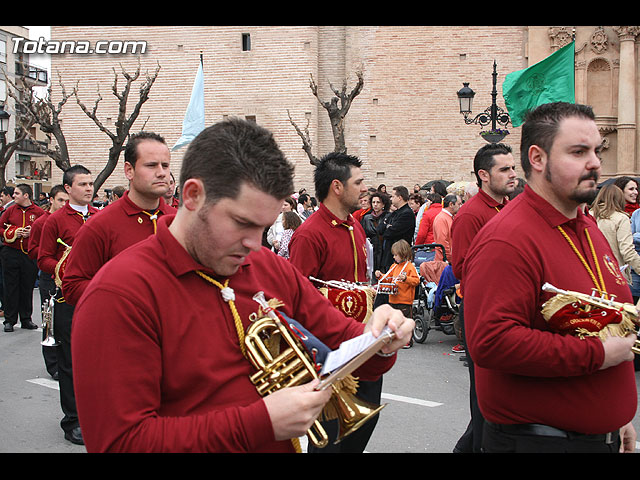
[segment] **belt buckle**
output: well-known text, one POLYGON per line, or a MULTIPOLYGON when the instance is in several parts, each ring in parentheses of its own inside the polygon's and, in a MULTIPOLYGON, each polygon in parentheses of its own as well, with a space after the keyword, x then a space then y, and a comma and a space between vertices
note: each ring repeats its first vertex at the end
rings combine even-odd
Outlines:
POLYGON ((606 434, 605 440, 605 444, 612 444, 613 442, 613 437, 612 432, 610 432, 606 434))

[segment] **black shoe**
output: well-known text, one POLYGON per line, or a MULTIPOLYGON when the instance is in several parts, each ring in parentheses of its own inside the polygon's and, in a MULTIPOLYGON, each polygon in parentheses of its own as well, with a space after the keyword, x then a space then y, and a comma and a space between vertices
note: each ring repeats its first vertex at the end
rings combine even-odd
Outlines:
POLYGON ((59 379, 59 374, 57 370, 56 372, 54 372, 51 376, 53 380, 58 381, 59 379))
POLYGON ((32 330, 40 328, 36 325, 36 324, 29 320, 30 321, 27 321, 21 322, 21 328, 26 329, 32 330))
POLYGON ((79 445, 84 445, 84 443, 80 427, 76 427, 71 430, 72 431, 66 432, 65 433, 64 438, 72 443, 79 445))
POLYGON ((9 323, 5 323, 4 326, 4 332, 13 332, 14 330, 14 329, 13 325, 9 323))

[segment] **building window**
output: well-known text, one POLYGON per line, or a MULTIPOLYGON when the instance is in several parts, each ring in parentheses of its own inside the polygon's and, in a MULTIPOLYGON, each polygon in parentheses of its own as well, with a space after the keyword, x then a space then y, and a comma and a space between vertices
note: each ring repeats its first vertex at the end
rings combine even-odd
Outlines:
POLYGON ((254 115, 247 115, 246 114, 245 119, 250 122, 256 123, 256 116, 254 115))
POLYGON ((250 51, 251 49, 251 38, 249 33, 243 33, 242 36, 242 50, 245 51, 250 51))

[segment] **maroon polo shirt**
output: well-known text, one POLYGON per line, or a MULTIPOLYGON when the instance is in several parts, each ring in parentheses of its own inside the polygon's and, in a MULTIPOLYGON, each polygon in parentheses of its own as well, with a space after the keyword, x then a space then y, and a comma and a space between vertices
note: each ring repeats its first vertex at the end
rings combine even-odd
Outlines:
MULTIPOLYGON (((68 257, 62 288, 67 303, 74 305, 78 302, 88 283, 102 266, 109 260, 128 247, 146 238, 154 233, 154 225, 150 217, 155 212, 146 212, 131 201, 127 191, 120 199, 101 210, 99 214, 79 230, 71 252, 68 257)), ((158 218, 166 214, 175 213, 175 209, 169 206, 160 198, 157 212, 158 218)))
POLYGON ((367 282, 367 258, 366 235, 361 224, 350 215, 346 221, 338 218, 329 211, 325 205, 321 203, 318 210, 296 229, 289 243, 289 261, 301 271, 306 277, 311 276, 325 281, 336 280, 334 281, 367 282))
POLYGON ((617 263, 607 241, 592 220, 579 210, 576 219, 568 219, 526 185, 525 191, 513 200, 478 233, 464 263, 465 295, 465 330, 467 345, 474 360, 478 403, 483 415, 488 421, 501 424, 539 423, 586 434, 599 434, 613 431, 631 421, 636 411, 637 395, 633 361, 599 371, 604 359, 604 349, 599 338, 580 339, 574 336, 555 333, 547 325, 541 313, 542 304, 554 295, 541 289, 546 281, 559 288, 590 294, 594 284, 582 263, 556 227, 561 225, 595 273, 596 269, 585 231, 586 227, 592 241, 607 291, 621 302, 633 302, 629 287, 617 268, 617 263))
MULTIPOLYGON (((264 402, 248 377, 256 370, 242 354, 230 306, 223 300, 219 289, 196 274, 195 270, 202 270, 224 284, 225 280, 195 261, 168 230, 173 216, 165 216, 159 222, 158 233, 128 249, 109 262, 96 274, 75 310, 73 323, 72 350, 75 391, 80 423, 88 452, 293 452, 291 441, 276 441, 264 402)), ((362 333, 364 326, 340 313, 322 294, 287 261, 265 248, 249 254, 229 283, 235 294, 235 304, 244 329, 250 325, 250 317, 259 307, 252 297, 257 291, 264 291, 266 299, 276 298, 282 302, 281 311, 299 322, 333 350, 343 341, 362 333)), ((365 380, 373 380, 393 366, 395 356, 383 357, 376 355, 353 374, 365 380)))
POLYGON ((66 248, 64 245, 58 242, 58 238, 67 245, 72 246, 74 243, 77 231, 83 226, 86 221, 92 220, 99 210, 92 206, 88 206, 87 217, 75 210, 66 202, 64 206, 49 216, 42 230, 38 255, 38 265, 39 269, 53 276, 55 272, 56 265, 62 256, 66 248))
POLYGON ((44 210, 45 213, 36 219, 36 221, 32 224, 29 238, 28 247, 28 254, 31 259, 37 261, 40 239, 43 227, 51 212, 44 210))
POLYGON ((0 217, 0 234, 2 238, 4 246, 19 250, 28 255, 29 237, 25 238, 16 238, 16 228, 30 226, 35 222, 38 217, 42 216, 46 212, 41 208, 33 203, 26 207, 22 207, 14 203, 4 211, 0 217))
POLYGON ((481 228, 490 220, 507 204, 508 200, 505 198, 503 203, 499 203, 481 189, 478 193, 465 202, 454 217, 451 229, 452 251, 451 265, 455 277, 460 280, 462 286, 463 263, 468 250, 472 244, 474 238, 481 228))

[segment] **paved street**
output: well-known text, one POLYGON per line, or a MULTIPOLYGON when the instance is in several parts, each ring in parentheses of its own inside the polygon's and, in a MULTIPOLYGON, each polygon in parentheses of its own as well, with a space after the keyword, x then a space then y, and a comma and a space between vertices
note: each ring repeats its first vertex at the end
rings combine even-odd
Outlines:
MULTIPOLYGON (((374 434, 367 448, 368 453, 449 453, 468 424, 468 375, 459 354, 451 354, 451 347, 457 343, 454 336, 448 336, 438 331, 431 331, 425 344, 414 344, 413 348, 400 351, 398 362, 392 371, 383 378, 383 402, 387 404, 382 411, 374 434)), ((0 332, 0 406, 4 414, 0 425, 0 453, 84 453, 84 447, 74 445, 64 439, 59 424, 61 417, 57 384, 48 375, 44 367, 40 346, 41 330, 23 330, 19 327, 12 333, 0 332)), ((640 415, 636 414, 634 421, 635 429, 640 432, 640 415)), ((34 323, 41 324, 39 309, 35 308, 34 323)), ((34 305, 39 305, 39 295, 34 290, 34 305)))

